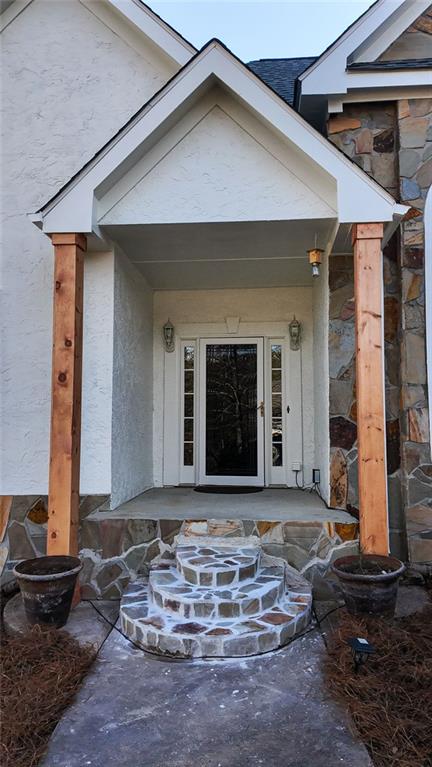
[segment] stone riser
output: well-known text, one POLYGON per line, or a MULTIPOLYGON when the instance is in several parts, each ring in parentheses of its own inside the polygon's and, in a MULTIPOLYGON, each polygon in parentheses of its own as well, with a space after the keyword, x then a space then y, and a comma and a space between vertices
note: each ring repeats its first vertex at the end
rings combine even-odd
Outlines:
POLYGON ((149 582, 149 599, 154 605, 156 609, 160 609, 175 616, 187 619, 197 618, 202 619, 222 620, 239 616, 251 617, 275 606, 284 595, 283 572, 282 568, 275 567, 264 569, 255 581, 243 581, 234 588, 222 587, 218 589, 210 589, 182 585, 174 567, 164 572, 151 572, 149 582), (167 584, 166 580, 171 580, 171 584, 167 584))
POLYGON ((201 548, 197 554, 197 546, 182 546, 176 556, 178 570, 188 584, 214 588, 234 585, 255 577, 259 568, 259 557, 260 553, 258 548, 251 549, 247 548, 237 550, 227 547, 209 546, 201 548))
POLYGON ((134 584, 123 599, 120 612, 122 629, 133 641, 147 651, 178 658, 231 657, 249 656, 273 650, 285 644, 296 634, 304 630, 310 621, 311 605, 311 593, 297 594, 288 592, 280 606, 248 619, 218 621, 217 625, 205 620, 180 623, 177 617, 153 611, 153 605, 149 607, 147 586, 143 584, 134 584))

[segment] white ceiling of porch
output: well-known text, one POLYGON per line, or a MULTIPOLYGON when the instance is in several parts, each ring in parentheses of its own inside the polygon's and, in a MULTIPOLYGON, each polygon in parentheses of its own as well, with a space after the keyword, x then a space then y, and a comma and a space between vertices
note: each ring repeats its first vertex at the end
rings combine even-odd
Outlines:
POLYGON ((334 221, 329 219, 295 221, 264 221, 225 223, 107 226, 103 227, 104 233, 113 241, 118 244, 154 289, 204 289, 246 287, 300 286, 312 284, 311 270, 306 251, 316 246, 324 248, 330 239, 334 221))

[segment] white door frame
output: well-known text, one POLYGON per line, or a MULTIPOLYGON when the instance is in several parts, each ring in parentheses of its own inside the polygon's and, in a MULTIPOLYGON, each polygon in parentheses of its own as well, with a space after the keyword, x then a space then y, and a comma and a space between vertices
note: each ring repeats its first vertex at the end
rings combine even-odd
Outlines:
POLYGON ((259 403, 264 401, 264 337, 231 337, 217 338, 200 338, 199 367, 199 429, 198 440, 199 444, 198 461, 198 470, 199 484, 206 485, 240 485, 265 486, 265 447, 264 432, 265 417, 259 414, 259 403), (206 474, 206 352, 206 346, 211 345, 219 345, 231 345, 256 344, 257 351, 257 476, 218 476, 206 474))
MULTIPOLYGON (((304 465, 304 447, 303 430, 304 426, 302 364, 303 350, 291 351, 285 322, 240 322, 238 336, 227 332, 226 322, 192 323, 179 323, 176 327, 176 347, 174 353, 164 351, 159 330, 155 336, 155 368, 160 368, 163 378, 156 379, 155 398, 155 444, 161 460, 161 479, 157 486, 197 485, 199 481, 198 449, 195 449, 194 466, 183 466, 183 426, 182 422, 183 404, 182 362, 184 345, 193 345, 196 351, 195 392, 199 391, 199 339, 204 338, 211 340, 218 339, 227 342, 238 337, 245 338, 264 338, 265 356, 265 392, 267 431, 265 445, 266 452, 265 485, 296 487, 296 477, 291 465, 295 461, 304 465), (285 452, 283 468, 271 466, 270 441, 271 425, 269 407, 271 399, 269 373, 269 345, 274 342, 283 344, 285 359, 285 404, 283 419, 285 429, 284 448, 285 452), (286 405, 290 405, 290 413, 286 413, 286 405)), ((199 412, 199 397, 195 397, 195 448, 198 448, 199 412)), ((307 414, 312 401, 308 399, 307 414)), ((305 391, 310 398, 310 387, 305 391)), ((299 481, 303 480, 300 473, 299 481)))

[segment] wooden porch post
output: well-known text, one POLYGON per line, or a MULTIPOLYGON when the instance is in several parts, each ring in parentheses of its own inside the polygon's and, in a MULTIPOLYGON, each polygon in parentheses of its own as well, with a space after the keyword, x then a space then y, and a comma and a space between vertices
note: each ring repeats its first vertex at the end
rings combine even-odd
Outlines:
POLYGON ((383 288, 382 251, 383 223, 366 224, 358 224, 353 227, 356 343, 356 378, 357 400, 359 496, 360 510, 360 544, 363 553, 389 554, 389 536, 387 502, 386 449, 384 382, 383 288))
POLYGON ((83 291, 83 255, 86 249, 86 237, 80 234, 51 234, 55 259, 54 282, 52 377, 52 394, 49 481, 47 554, 76 555, 78 550, 79 481, 80 469, 82 353, 83 291))

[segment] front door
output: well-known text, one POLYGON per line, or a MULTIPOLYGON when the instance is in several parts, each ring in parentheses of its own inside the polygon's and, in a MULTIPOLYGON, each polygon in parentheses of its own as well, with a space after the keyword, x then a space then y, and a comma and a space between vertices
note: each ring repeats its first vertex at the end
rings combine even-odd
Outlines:
POLYGON ((201 339, 200 358, 200 461, 199 484, 264 485, 264 441, 263 338, 230 339, 201 339))

